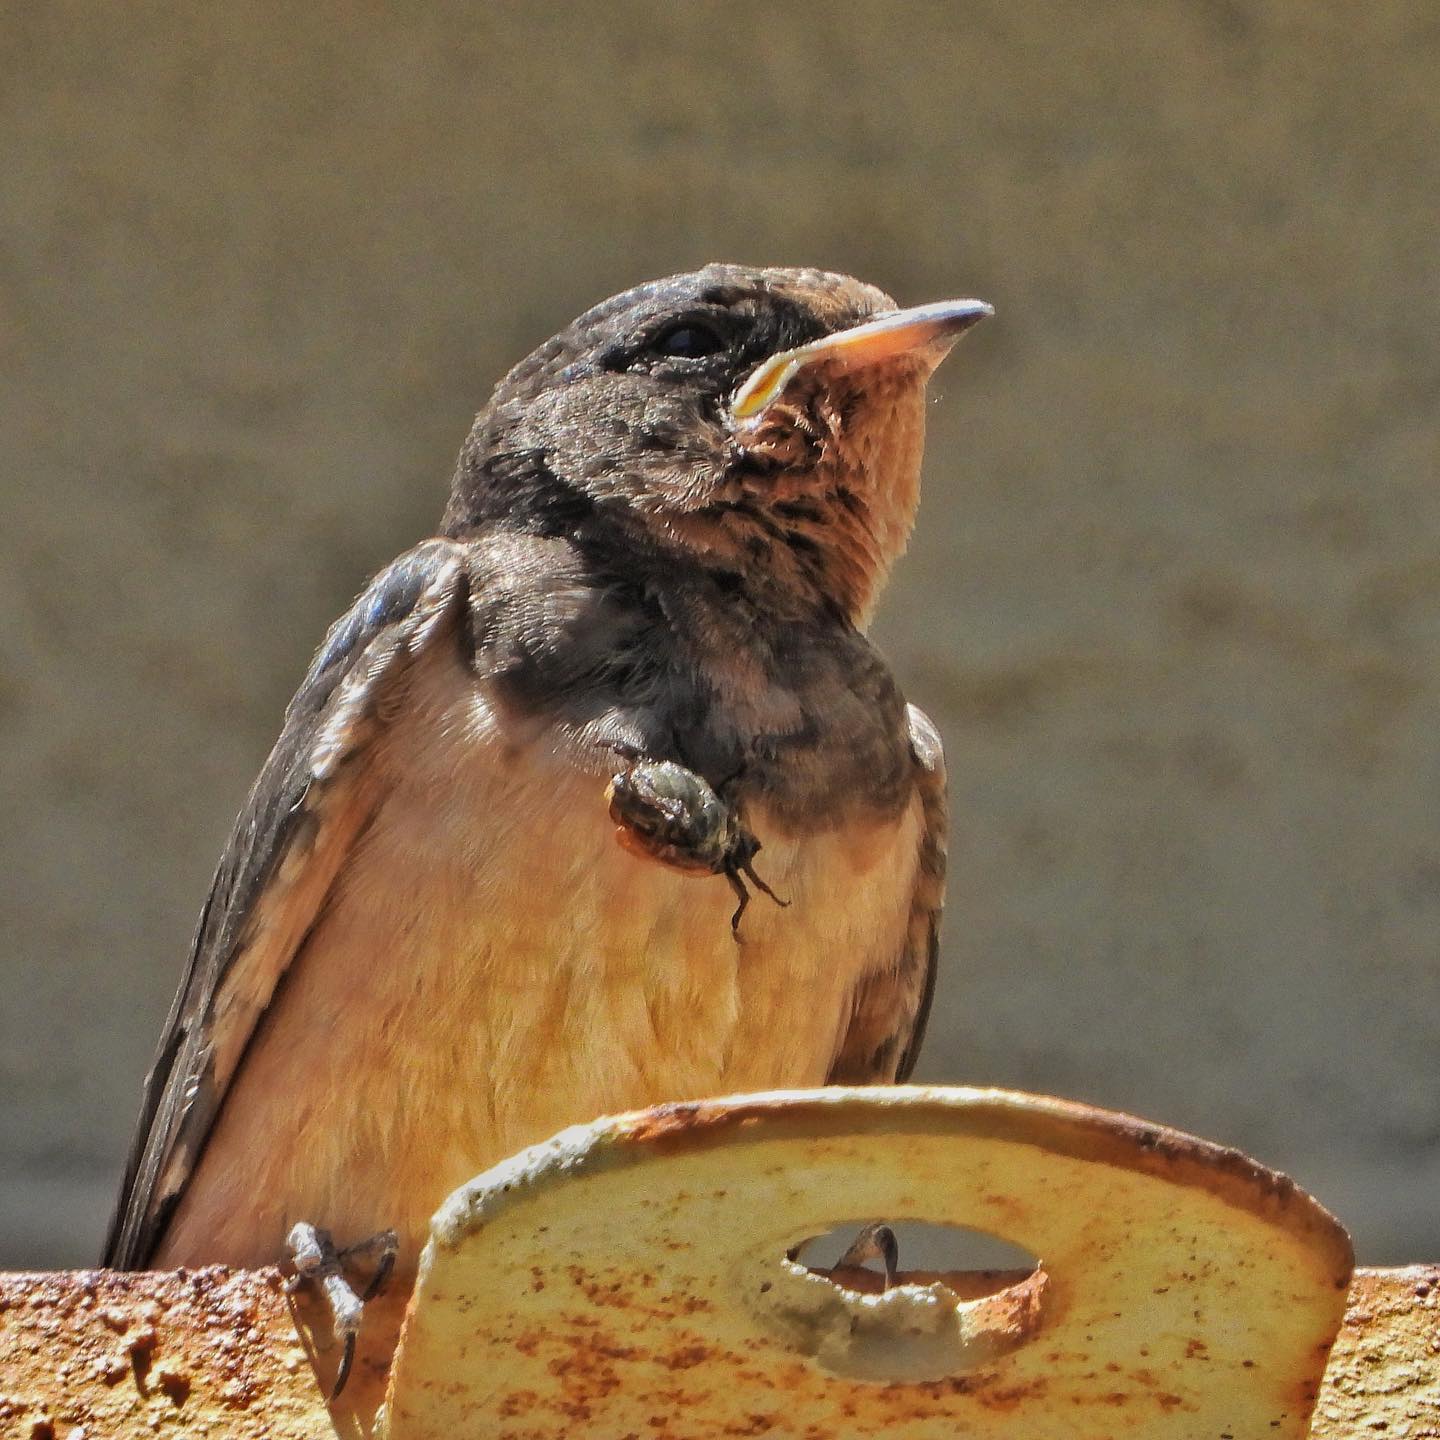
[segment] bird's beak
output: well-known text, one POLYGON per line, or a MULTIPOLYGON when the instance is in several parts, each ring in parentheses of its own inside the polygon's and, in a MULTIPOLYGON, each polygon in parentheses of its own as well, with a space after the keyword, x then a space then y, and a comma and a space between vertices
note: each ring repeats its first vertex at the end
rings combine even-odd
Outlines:
POLYGON ((734 421, 754 422, 800 372, 825 361, 849 369, 867 367, 902 355, 918 353, 932 355, 931 368, 938 365, 958 337, 978 321, 995 313, 990 305, 974 298, 939 302, 895 311, 796 348, 778 353, 760 364, 737 392, 730 408, 734 421))

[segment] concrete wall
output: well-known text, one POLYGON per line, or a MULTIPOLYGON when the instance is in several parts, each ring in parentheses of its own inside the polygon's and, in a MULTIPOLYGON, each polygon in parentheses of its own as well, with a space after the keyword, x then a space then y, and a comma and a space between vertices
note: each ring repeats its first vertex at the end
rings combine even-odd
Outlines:
POLYGON ((1293 1173, 1352 1224, 1366 1259, 1436 1258, 1439 1174, 1440 558, 1439 16, 1429 0, 1137 0, 1133 3, 474 5, 14 3, 0 22, 0 485, 0 975, 0 1263, 71 1263, 91 1258, 150 1052, 222 839, 318 636, 372 570, 432 526, 461 435, 498 373, 589 302, 633 282, 716 258, 845 268, 914 301, 974 292, 1000 311, 947 367, 934 415, 923 522, 878 628, 910 691, 941 723, 951 759, 956 827, 946 968, 923 1076, 1038 1088, 1136 1110, 1240 1145, 1293 1173))

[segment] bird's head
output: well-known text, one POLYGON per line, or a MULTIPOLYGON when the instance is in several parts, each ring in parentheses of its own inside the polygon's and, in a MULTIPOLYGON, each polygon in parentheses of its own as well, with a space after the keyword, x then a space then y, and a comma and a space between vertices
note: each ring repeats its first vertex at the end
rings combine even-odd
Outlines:
POLYGON ((909 535, 918 500, 926 382, 957 336, 992 310, 980 301, 962 300, 901 310, 882 291, 847 277, 808 269, 758 269, 720 264, 637 287, 591 309, 509 372, 478 419, 460 459, 445 524, 449 534, 495 522, 551 533, 623 536, 633 555, 689 561, 785 610, 829 609, 861 624, 909 535))

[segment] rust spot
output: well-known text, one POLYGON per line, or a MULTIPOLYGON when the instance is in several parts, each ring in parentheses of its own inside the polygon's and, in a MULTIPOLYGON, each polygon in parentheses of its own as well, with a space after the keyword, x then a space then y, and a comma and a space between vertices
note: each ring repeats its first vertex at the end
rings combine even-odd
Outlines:
POLYGON ((973 1393, 985 1408, 1001 1412, 1016 1410, 1022 1406, 1032 1404, 1047 1392, 1048 1386, 1046 1380, 1038 1379, 1025 1384, 1005 1387, 994 1387, 985 1383, 986 1377, 976 1376, 974 1384, 965 1384, 961 1378, 952 1383, 956 1386, 954 1393, 973 1393))
POLYGON ((155 1380, 162 1393, 178 1408, 183 1406, 191 1393, 192 1383, 190 1376, 183 1371, 163 1363, 155 1368, 155 1380))
MULTIPOLYGON (((706 1123, 707 1117, 703 1107, 695 1103, 674 1103, 653 1107, 646 1111, 628 1130, 631 1137, 642 1144, 663 1145, 673 1141, 682 1141, 694 1135, 696 1128, 706 1123)), ((719 1117, 713 1114, 708 1117, 709 1123, 714 1124, 719 1117)))
POLYGON ((693 1344, 657 1357, 660 1363, 670 1370, 686 1370, 705 1363, 712 1355, 712 1348, 702 1344, 693 1344))
POLYGON ((511 1418, 528 1413, 536 1408, 540 1398, 534 1390, 522 1389, 507 1392, 498 1402, 497 1413, 503 1418, 511 1418))
POLYGON ((726 1435, 741 1436, 754 1436, 767 1434, 774 1428, 776 1421, 772 1416, 760 1413, 752 1413, 746 1417, 744 1421, 730 1424, 725 1427, 722 1433, 726 1435))

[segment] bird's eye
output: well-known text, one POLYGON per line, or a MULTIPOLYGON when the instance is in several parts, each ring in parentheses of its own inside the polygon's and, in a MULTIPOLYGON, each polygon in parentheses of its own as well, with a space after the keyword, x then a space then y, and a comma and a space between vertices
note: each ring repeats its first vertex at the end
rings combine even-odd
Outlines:
POLYGON ((698 358, 712 354, 724 348, 724 341, 717 331, 705 324, 694 322, 684 322, 662 331, 654 340, 649 347, 653 352, 667 357, 688 358, 698 358))

